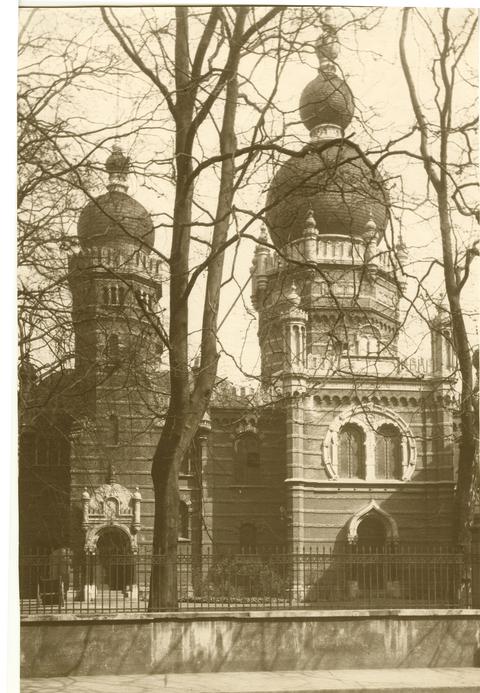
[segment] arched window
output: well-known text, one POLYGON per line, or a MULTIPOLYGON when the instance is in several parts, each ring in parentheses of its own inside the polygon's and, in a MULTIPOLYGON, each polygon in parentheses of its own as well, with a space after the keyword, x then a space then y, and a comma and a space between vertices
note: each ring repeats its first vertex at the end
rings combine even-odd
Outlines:
POLYGON ((119 440, 119 424, 117 415, 112 414, 109 418, 109 424, 110 428, 109 437, 109 442, 112 444, 118 444, 119 440))
POLYGON ((364 434, 361 428, 354 424, 346 424, 340 430, 339 435, 338 458, 338 476, 341 478, 365 478, 365 463, 364 434))
POLYGON ((189 539, 190 532, 189 531, 189 510, 188 505, 183 501, 179 501, 179 538, 185 539, 189 539))
POLYGON ((371 355, 378 355, 379 347, 378 341, 376 337, 370 337, 368 341, 368 354, 371 355))
POLYGON ((365 336, 360 336, 357 341, 357 351, 359 356, 367 355, 368 349, 368 338, 365 336))
POLYGON ((252 432, 248 432, 241 435, 235 442, 235 457, 236 477, 238 481, 251 482, 257 480, 260 474, 260 460, 258 436, 252 432))
POLYGON ((380 426, 376 433, 375 477, 382 479, 385 478, 402 479, 401 450, 401 438, 399 430, 393 424, 385 424, 380 426))
POLYGON ((191 475, 195 473, 196 469, 198 469, 198 464, 200 456, 200 449, 198 441, 194 440, 191 444, 189 449, 187 453, 184 457, 180 469, 180 474, 187 475, 191 475))
POLYGON ((240 548, 242 552, 251 553, 255 553, 257 546, 257 530, 254 524, 250 523, 246 523, 241 525, 239 532, 239 540, 240 548))
POLYGON ((106 346, 106 358, 109 363, 118 363, 120 358, 119 345, 119 339, 117 334, 114 333, 108 336, 106 346))

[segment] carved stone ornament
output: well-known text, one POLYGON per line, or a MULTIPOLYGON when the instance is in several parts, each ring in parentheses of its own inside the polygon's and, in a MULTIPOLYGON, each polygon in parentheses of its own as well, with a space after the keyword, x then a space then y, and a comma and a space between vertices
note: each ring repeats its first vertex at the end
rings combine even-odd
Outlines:
POLYGON ((90 553, 95 553, 97 543, 99 535, 103 529, 114 527, 119 529, 128 535, 132 552, 137 552, 137 533, 141 526, 140 521, 140 513, 141 495, 137 488, 134 494, 118 483, 106 483, 96 488, 90 496, 86 488, 82 494, 83 516, 83 527, 85 531, 85 550, 90 553))
POLYGON ((396 427, 399 432, 401 440, 402 481, 407 481, 411 478, 415 468, 417 457, 417 452, 415 439, 407 423, 394 411, 373 403, 363 403, 349 408, 339 414, 331 424, 324 440, 322 454, 324 467, 330 479, 338 481, 338 435, 342 426, 346 424, 355 424, 364 432, 365 450, 365 458, 366 480, 375 480, 375 433, 383 424, 390 424, 396 427))
POLYGON ((250 415, 244 417, 240 420, 235 428, 235 437, 239 437, 247 433, 252 433, 258 436, 258 420, 256 415, 250 415))

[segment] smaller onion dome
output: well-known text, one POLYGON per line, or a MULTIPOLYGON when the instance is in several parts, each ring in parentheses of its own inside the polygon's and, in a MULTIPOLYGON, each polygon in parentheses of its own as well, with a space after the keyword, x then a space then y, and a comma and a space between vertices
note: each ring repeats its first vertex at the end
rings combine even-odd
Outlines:
POLYGON ((127 193, 128 186, 127 179, 131 164, 129 159, 122 151, 118 145, 113 145, 112 151, 105 164, 105 169, 109 175, 108 192, 90 201, 84 208, 79 217, 77 231, 80 245, 84 248, 94 245, 116 245, 127 242, 149 248, 153 247, 155 234, 153 222, 151 216, 143 206, 127 193))
POLYGON ((320 72, 316 78, 306 85, 301 95, 299 107, 300 117, 307 130, 311 132, 320 125, 335 125, 345 130, 352 120, 354 112, 354 97, 346 82, 334 73, 320 72))
POLYGON ((322 17, 323 30, 315 45, 315 49, 319 62, 319 73, 304 89, 301 95, 299 106, 300 118, 311 135, 312 139, 329 139, 341 137, 353 118, 354 110, 354 100, 352 92, 344 80, 337 73, 336 60, 339 53, 339 44, 337 38, 337 28, 330 10, 325 10, 322 17))

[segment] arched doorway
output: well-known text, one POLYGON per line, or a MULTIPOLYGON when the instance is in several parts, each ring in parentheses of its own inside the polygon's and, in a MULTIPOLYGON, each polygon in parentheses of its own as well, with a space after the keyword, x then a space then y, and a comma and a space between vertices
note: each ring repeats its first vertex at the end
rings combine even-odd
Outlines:
POLYGON ((377 549, 385 546, 386 537, 385 526, 381 519, 373 514, 367 514, 360 522, 357 529, 357 546, 366 549, 377 549))
POLYGON ((97 589, 113 591, 125 591, 132 585, 133 571, 133 556, 131 552, 130 543, 128 538, 124 532, 118 528, 112 527, 102 531, 98 537, 96 555, 97 553, 97 589))
POLYGON ((372 512, 363 517, 358 526, 356 550, 357 555, 356 578, 360 592, 365 597, 369 599, 381 596, 385 588, 386 577, 385 572, 386 529, 382 519, 372 512))

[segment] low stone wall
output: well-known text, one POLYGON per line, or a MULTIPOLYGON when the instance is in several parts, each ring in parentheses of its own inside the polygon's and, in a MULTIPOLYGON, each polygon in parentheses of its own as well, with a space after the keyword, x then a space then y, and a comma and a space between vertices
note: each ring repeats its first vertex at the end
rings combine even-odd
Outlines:
POLYGON ((21 626, 21 676, 26 677, 144 673, 169 673, 348 668, 422 667, 463 667, 480 665, 480 610, 396 610, 243 612, 88 615, 39 615, 24 617, 21 626))

